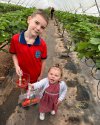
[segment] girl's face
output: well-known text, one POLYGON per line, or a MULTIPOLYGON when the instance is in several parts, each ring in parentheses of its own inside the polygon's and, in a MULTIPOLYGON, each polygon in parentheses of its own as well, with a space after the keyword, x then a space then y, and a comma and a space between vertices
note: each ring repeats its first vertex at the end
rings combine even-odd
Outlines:
POLYGON ((30 36, 36 37, 41 34, 42 34, 45 29, 47 25, 47 22, 46 21, 41 15, 37 14, 33 17, 30 16, 28 19, 28 30, 27 31, 29 32, 30 36))
POLYGON ((53 67, 53 69, 52 67, 48 73, 48 78, 50 83, 55 84, 53 83, 58 83, 61 79, 61 72, 59 68, 53 67))

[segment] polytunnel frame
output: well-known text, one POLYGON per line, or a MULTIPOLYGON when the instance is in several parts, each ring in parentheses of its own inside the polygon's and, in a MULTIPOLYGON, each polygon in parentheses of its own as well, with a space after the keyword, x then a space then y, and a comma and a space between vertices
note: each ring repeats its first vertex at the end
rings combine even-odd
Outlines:
MULTIPOLYGON (((84 10, 83 11, 83 6, 81 0, 76 0, 76 3, 77 1, 79 5, 80 6, 75 8, 75 5, 71 5, 73 4, 71 3, 73 1, 69 2, 71 1, 67 1, 65 0, 63 1, 65 4, 60 5, 61 2, 58 1, 58 3, 56 0, 52 0, 54 1, 51 1, 53 5, 54 3, 55 5, 58 4, 57 6, 60 6, 58 8, 62 10, 62 11, 66 11, 75 13, 79 14, 77 13, 80 8, 81 10, 81 14, 86 14, 87 15, 86 11, 95 6, 96 6, 98 12, 98 16, 100 16, 100 10, 99 6, 100 6, 97 0, 94 0, 94 5, 92 5, 86 9, 84 10), (66 5, 67 3, 68 5, 69 6, 66 5), (73 10, 71 9, 74 8, 73 10), (71 7, 73 8, 70 8, 71 7)), ((30 0, 31 1, 27 0, 29 1, 25 0, 18 0, 17 3, 15 2, 16 5, 19 5, 32 8, 32 7, 36 7, 37 9, 36 5, 40 2, 42 1, 38 0, 32 0, 34 1, 30 0), (25 6, 24 4, 25 2, 25 6)), ((12 0, 8 0, 7 4, 8 3, 12 3, 15 1, 12 2, 12 0)), ((0 1, 3 1, 5 4, 7 0, 1 0, 0 1)), ((50 1, 50 0, 47 0, 48 5, 50 4, 50 1)), ((90 15, 94 14, 92 13, 90 14, 88 15, 90 15)), ((49 6, 47 7, 51 7, 51 5, 49 6)))
POLYGON ((99 15, 100 17, 100 12, 98 4, 96 0, 95 1, 97 8, 99 15))

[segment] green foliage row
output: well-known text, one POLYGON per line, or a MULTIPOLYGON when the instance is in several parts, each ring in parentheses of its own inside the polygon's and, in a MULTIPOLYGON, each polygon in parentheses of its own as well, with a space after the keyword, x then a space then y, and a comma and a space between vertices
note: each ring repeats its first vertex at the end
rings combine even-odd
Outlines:
POLYGON ((6 13, 10 11, 13 11, 25 9, 25 7, 20 6, 8 3, 9 4, 5 3, 0 3, 0 13, 6 13))
POLYGON ((100 69, 100 24, 99 26, 100 22, 100 17, 96 17, 83 15, 74 14, 65 12, 57 11, 55 14, 56 18, 58 18, 58 20, 62 23, 63 23, 65 29, 70 32, 71 35, 74 43, 75 43, 75 51, 79 52, 78 53, 78 56, 81 58, 85 57, 88 58, 92 58, 94 61, 98 69, 99 67, 100 69), (99 19, 99 23, 98 21, 99 19))
POLYGON ((31 15, 32 12, 36 10, 34 9, 25 9, 23 10, 19 10, 15 12, 3 14, 0 18, 0 44, 4 43, 6 41, 10 41, 8 40, 12 38, 10 37, 14 34, 26 29, 27 25, 27 19, 29 15, 31 15))

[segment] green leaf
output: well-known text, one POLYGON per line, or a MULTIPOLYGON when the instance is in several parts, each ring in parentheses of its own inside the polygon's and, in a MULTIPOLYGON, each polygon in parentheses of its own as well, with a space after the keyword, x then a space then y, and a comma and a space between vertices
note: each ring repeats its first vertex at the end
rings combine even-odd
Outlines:
POLYGON ((96 67, 100 69, 100 62, 96 62, 96 67))
POLYGON ((100 44, 100 39, 98 38, 91 38, 90 41, 90 43, 95 45, 100 44))
POLYGON ((84 53, 78 53, 78 57, 82 59, 84 57, 84 53))
POLYGON ((0 37, 0 44, 2 44, 6 39, 4 37, 0 37))
POLYGON ((0 30, 5 30, 5 28, 2 24, 2 26, 0 26, 0 30))
POLYGON ((81 42, 77 44, 77 49, 78 51, 88 48, 88 44, 90 43, 87 42, 81 42))
POLYGON ((98 48, 100 52, 100 44, 98 47, 98 48))

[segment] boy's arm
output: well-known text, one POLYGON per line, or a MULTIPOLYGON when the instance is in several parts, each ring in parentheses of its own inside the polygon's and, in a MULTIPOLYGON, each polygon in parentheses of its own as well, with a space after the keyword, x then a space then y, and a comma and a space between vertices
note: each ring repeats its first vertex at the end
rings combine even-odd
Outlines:
POLYGON ((43 75, 45 69, 46 61, 45 59, 42 59, 42 64, 40 76, 38 77, 38 81, 42 79, 43 75))
POLYGON ((16 54, 13 54, 12 57, 14 64, 17 75, 21 76, 22 75, 22 71, 19 66, 18 61, 16 54))

